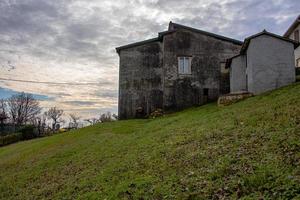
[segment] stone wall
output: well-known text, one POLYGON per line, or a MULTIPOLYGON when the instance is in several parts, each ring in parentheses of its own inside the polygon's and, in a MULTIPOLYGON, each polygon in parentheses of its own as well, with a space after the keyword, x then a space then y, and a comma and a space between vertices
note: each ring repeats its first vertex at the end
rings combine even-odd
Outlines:
POLYGON ((163 108, 162 65, 162 59, 161 42, 157 41, 133 47, 120 51, 119 84, 119 115, 120 119, 135 118, 143 117, 150 114, 150 113, 159 108, 163 108))
POLYGON ((197 105, 201 105, 209 101, 215 100, 222 94, 229 93, 230 87, 228 70, 221 70, 221 66, 225 68, 225 60, 239 53, 241 46, 240 42, 226 39, 221 37, 217 38, 212 34, 207 34, 185 29, 177 29, 179 30, 169 32, 156 39, 139 43, 125 47, 118 51, 120 59, 119 84, 119 119, 138 118, 148 116, 157 109, 170 110, 178 110, 197 105), (191 63, 191 75, 178 75, 178 56, 188 56, 192 58, 191 63))
POLYGON ((164 36, 163 44, 164 76, 164 110, 175 110, 197 105, 200 105, 212 100, 216 100, 221 94, 229 93, 229 73, 221 74, 221 63, 223 63, 229 58, 237 54, 240 49, 240 45, 234 43, 184 29, 182 29, 164 36), (188 56, 192 57, 191 65, 192 75, 178 75, 178 56, 188 56))
POLYGON ((224 95, 220 97, 219 96, 218 102, 218 106, 227 106, 238 102, 245 99, 253 96, 253 94, 246 92, 239 92, 241 93, 230 94, 224 95))

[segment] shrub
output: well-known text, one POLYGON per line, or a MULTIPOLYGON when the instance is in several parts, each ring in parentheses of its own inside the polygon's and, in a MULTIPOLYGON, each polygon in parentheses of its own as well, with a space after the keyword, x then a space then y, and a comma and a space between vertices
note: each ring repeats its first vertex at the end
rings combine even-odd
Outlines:
POLYGON ((32 139, 37 137, 37 134, 35 132, 35 127, 32 125, 27 125, 21 129, 20 130, 21 134, 22 132, 22 138, 23 140, 27 140, 32 139))
POLYGON ((0 146, 3 146, 11 144, 22 140, 22 137, 23 139, 22 133, 16 133, 12 134, 0 137, 0 146))
POLYGON ((155 111, 151 113, 149 117, 151 118, 155 118, 160 117, 164 115, 164 111, 161 109, 156 109, 155 111))
POLYGON ((299 75, 300 75, 300 68, 298 66, 295 71, 296 71, 296 76, 299 75))

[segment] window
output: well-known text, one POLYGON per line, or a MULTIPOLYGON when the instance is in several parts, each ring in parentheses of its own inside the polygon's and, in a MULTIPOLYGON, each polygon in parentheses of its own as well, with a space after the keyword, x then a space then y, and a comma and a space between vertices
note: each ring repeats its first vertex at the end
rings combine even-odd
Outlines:
POLYGON ((299 67, 300 69, 300 59, 299 57, 296 61, 296 67, 299 67))
POLYGON ((295 30, 294 35, 294 40, 295 40, 299 42, 299 30, 295 30))
POLYGON ((203 90, 203 94, 204 96, 208 96, 209 90, 208 88, 204 88, 203 90))
POLYGON ((178 73, 181 74, 191 74, 191 57, 178 57, 178 73))

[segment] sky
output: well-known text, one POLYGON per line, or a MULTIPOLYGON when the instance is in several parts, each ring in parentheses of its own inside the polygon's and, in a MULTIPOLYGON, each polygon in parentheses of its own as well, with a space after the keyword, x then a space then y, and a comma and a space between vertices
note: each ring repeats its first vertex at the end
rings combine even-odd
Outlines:
POLYGON ((282 35, 300 13, 300 5, 299 0, 166 0, 29 0, 0 0, 0 98, 6 98, 13 94, 24 91, 35 95, 45 109, 55 106, 64 109, 66 113, 74 113, 85 118, 94 117, 106 111, 117 113, 118 95, 118 56, 115 50, 116 47, 146 39, 156 37, 158 32, 166 30, 170 21, 241 40, 264 29, 282 35))

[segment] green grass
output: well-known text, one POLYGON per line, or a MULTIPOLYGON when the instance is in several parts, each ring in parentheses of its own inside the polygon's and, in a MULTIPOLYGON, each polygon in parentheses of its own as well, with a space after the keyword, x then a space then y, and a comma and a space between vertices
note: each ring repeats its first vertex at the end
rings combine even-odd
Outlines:
POLYGON ((214 103, 172 114, 161 118, 149 120, 131 120, 102 124, 67 133, 39 139, 23 142, 0 148, 0 199, 7 199, 185 199, 293 199, 300 199, 300 83, 259 96, 250 98, 230 106, 224 107, 218 107, 214 103))

